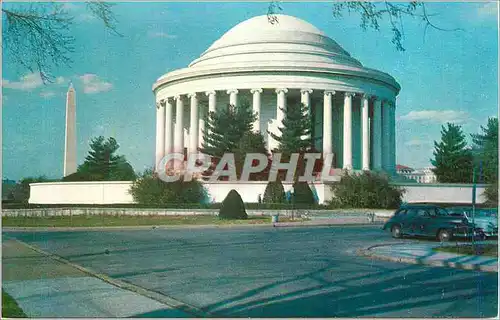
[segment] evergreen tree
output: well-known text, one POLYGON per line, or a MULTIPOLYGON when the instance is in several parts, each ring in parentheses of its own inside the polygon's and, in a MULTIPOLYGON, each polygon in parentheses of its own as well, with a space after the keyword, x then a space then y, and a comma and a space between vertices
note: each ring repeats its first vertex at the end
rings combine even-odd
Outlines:
POLYGON ((472 134, 473 148, 477 156, 477 160, 481 161, 480 172, 477 174, 482 173, 482 177, 479 177, 478 182, 493 183, 498 180, 498 118, 489 118, 486 127, 481 126, 482 133, 478 134, 472 134))
POLYGON ((201 150, 202 153, 218 158, 222 157, 224 153, 233 152, 237 147, 244 134, 252 131, 256 116, 253 112, 250 105, 247 101, 242 101, 239 107, 235 107, 231 105, 224 109, 217 110, 217 112, 210 112, 206 120, 206 124, 203 133, 204 137, 201 150))
MULTIPOLYGON (((236 147, 232 151, 234 154, 235 159, 236 171, 238 179, 240 178, 246 156, 249 153, 259 153, 268 156, 268 154, 263 135, 261 133, 251 132, 246 132, 238 142, 236 147)), ((249 178, 254 181, 259 180, 267 180, 268 168, 258 173, 252 173, 249 178)), ((256 166, 258 163, 252 163, 252 166, 256 166)))
POLYGON ((280 179, 275 180, 277 181, 269 181, 266 187, 262 201, 264 202, 262 203, 286 203, 286 201, 284 187, 280 179))
POLYGON ((279 143, 278 151, 288 155, 294 153, 304 152, 308 150, 312 147, 311 131, 312 127, 312 122, 306 106, 302 104, 291 104, 286 109, 282 109, 284 115, 283 126, 278 128, 281 134, 280 136, 270 132, 269 135, 279 143))
MULTIPOLYGON (((281 162, 288 162, 289 158, 292 153, 299 153, 300 155, 294 180, 295 180, 302 175, 305 169, 305 161, 303 155, 308 151, 312 150, 312 121, 306 106, 302 103, 298 104, 290 104, 286 109, 282 109, 284 114, 283 126, 278 128, 281 133, 280 137, 272 132, 268 132, 270 136, 277 141, 279 145, 276 151, 282 153, 281 162)), ((280 176, 284 177, 284 173, 280 172, 280 176)))
POLYGON ((446 183, 470 183, 472 180, 472 154, 471 150, 467 148, 467 144, 464 133, 462 131, 461 126, 449 123, 445 126, 442 126, 441 135, 441 142, 434 142, 435 149, 433 153, 434 157, 430 162, 436 167, 433 170, 436 175, 439 182, 446 183))
POLYGON ((86 157, 84 163, 79 166, 76 173, 63 178, 64 181, 120 181, 135 180, 136 175, 131 165, 126 160, 124 156, 115 154, 120 146, 115 139, 111 137, 106 140, 103 136, 100 136, 91 140, 89 153, 86 157))

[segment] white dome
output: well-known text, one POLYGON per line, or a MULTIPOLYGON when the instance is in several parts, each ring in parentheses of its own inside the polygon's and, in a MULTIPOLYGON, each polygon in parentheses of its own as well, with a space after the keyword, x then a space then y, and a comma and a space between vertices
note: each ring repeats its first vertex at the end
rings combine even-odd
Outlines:
POLYGON ((190 67, 196 67, 220 64, 226 64, 255 63, 261 65, 272 61, 290 63, 299 63, 304 64, 313 63, 342 64, 340 65, 362 66, 359 62, 351 57, 343 48, 313 25, 295 17, 284 15, 277 15, 277 21, 273 24, 268 21, 267 15, 252 18, 242 22, 231 29, 215 42, 197 59, 191 63, 190 67))
POLYGON ((157 80, 153 86, 154 91, 162 90, 161 95, 175 95, 213 90, 226 90, 233 87, 246 88, 306 88, 337 91, 364 92, 371 95, 377 93, 390 99, 399 92, 400 87, 393 77, 383 72, 365 67, 338 44, 313 25, 303 20, 288 15, 277 15, 277 22, 273 24, 268 21, 267 15, 261 15, 244 21, 229 30, 186 68, 178 69, 165 74, 157 80))

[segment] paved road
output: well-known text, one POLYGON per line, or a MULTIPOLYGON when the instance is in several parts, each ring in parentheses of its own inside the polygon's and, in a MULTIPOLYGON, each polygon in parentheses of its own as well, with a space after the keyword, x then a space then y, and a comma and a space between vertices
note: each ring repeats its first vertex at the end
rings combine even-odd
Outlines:
POLYGON ((354 250, 390 240, 390 236, 374 226, 352 227, 274 228, 264 227, 223 229, 219 228, 168 230, 114 231, 11 233, 9 235, 64 257, 73 262, 111 276, 164 294, 207 311, 216 316, 249 317, 485 317, 497 316, 497 274, 413 265, 373 260, 356 256, 354 250), (111 253, 105 254, 107 248, 111 253))

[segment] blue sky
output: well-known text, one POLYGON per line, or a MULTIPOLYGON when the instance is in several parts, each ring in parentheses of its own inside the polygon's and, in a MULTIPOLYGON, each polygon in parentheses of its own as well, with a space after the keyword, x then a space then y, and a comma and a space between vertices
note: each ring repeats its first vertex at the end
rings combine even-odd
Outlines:
MULTIPOLYGON (((151 91, 152 83, 164 73, 186 66, 228 30, 241 21, 267 12, 267 2, 249 3, 166 3, 117 3, 114 9, 118 19, 118 30, 124 37, 115 36, 103 28, 102 23, 89 15, 82 3, 67 3, 67 9, 76 17, 71 31, 76 40, 72 66, 53 69, 57 82, 44 86, 37 76, 12 63, 7 55, 3 59, 2 89, 3 137, 3 177, 13 179, 42 174, 51 177, 61 177, 63 169, 65 96, 69 81, 73 81, 77 94, 77 115, 78 163, 83 162, 91 138, 100 135, 115 137, 121 146, 118 153, 124 154, 138 172, 154 164, 155 116, 154 97, 151 91)), ((497 9, 495 3, 428 3, 427 7, 437 25, 444 28, 460 28, 464 31, 446 32, 429 29, 424 38, 424 25, 418 20, 407 19, 404 24, 405 52, 398 52, 390 41, 392 36, 387 25, 383 24, 380 32, 371 30, 363 31, 359 26, 359 16, 345 14, 342 19, 333 19, 330 3, 282 3, 283 13, 301 18, 313 24, 336 41, 366 66, 388 72, 403 86, 398 98, 396 113, 397 163, 417 167, 427 166, 432 155, 433 141, 440 138, 441 125, 448 121, 461 124, 466 133, 476 133, 489 117, 498 115, 498 44, 497 9)))

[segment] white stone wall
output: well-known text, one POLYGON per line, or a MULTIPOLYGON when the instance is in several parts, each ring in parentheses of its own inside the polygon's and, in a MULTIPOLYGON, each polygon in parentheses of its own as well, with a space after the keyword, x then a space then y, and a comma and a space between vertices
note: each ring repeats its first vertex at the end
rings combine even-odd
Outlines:
MULTIPOLYGON (((62 182, 36 183, 30 184, 30 197, 29 202, 35 204, 126 204, 133 203, 133 199, 129 192, 132 182, 62 182)), ((418 202, 457 203, 471 203, 472 193, 472 185, 446 184, 410 184, 412 185, 398 185, 406 190, 402 200, 409 203, 418 202)), ((243 183, 231 182, 204 183, 212 202, 222 202, 230 190, 234 189, 239 192, 245 202, 257 202, 259 194, 263 197, 267 182, 247 182, 243 183)), ((322 204, 331 199, 333 195, 329 184, 315 183, 311 186, 318 197, 319 203, 322 204)), ((482 204, 485 200, 483 196, 485 185, 477 186, 476 202, 482 204)), ((291 190, 291 184, 284 183, 285 192, 291 190)))
POLYGON ((133 199, 129 192, 132 182, 122 181, 110 181, 108 182, 59 182, 37 183, 30 184, 30 196, 29 203, 40 204, 126 204, 133 203, 133 199))
MULTIPOLYGON (((468 184, 413 184, 411 185, 400 185, 407 190, 403 196, 403 201, 408 203, 417 202, 455 203, 472 203, 472 185, 468 184)), ((486 186, 482 185, 478 185, 476 191, 476 203, 482 203, 486 200, 483 195, 486 186)))

